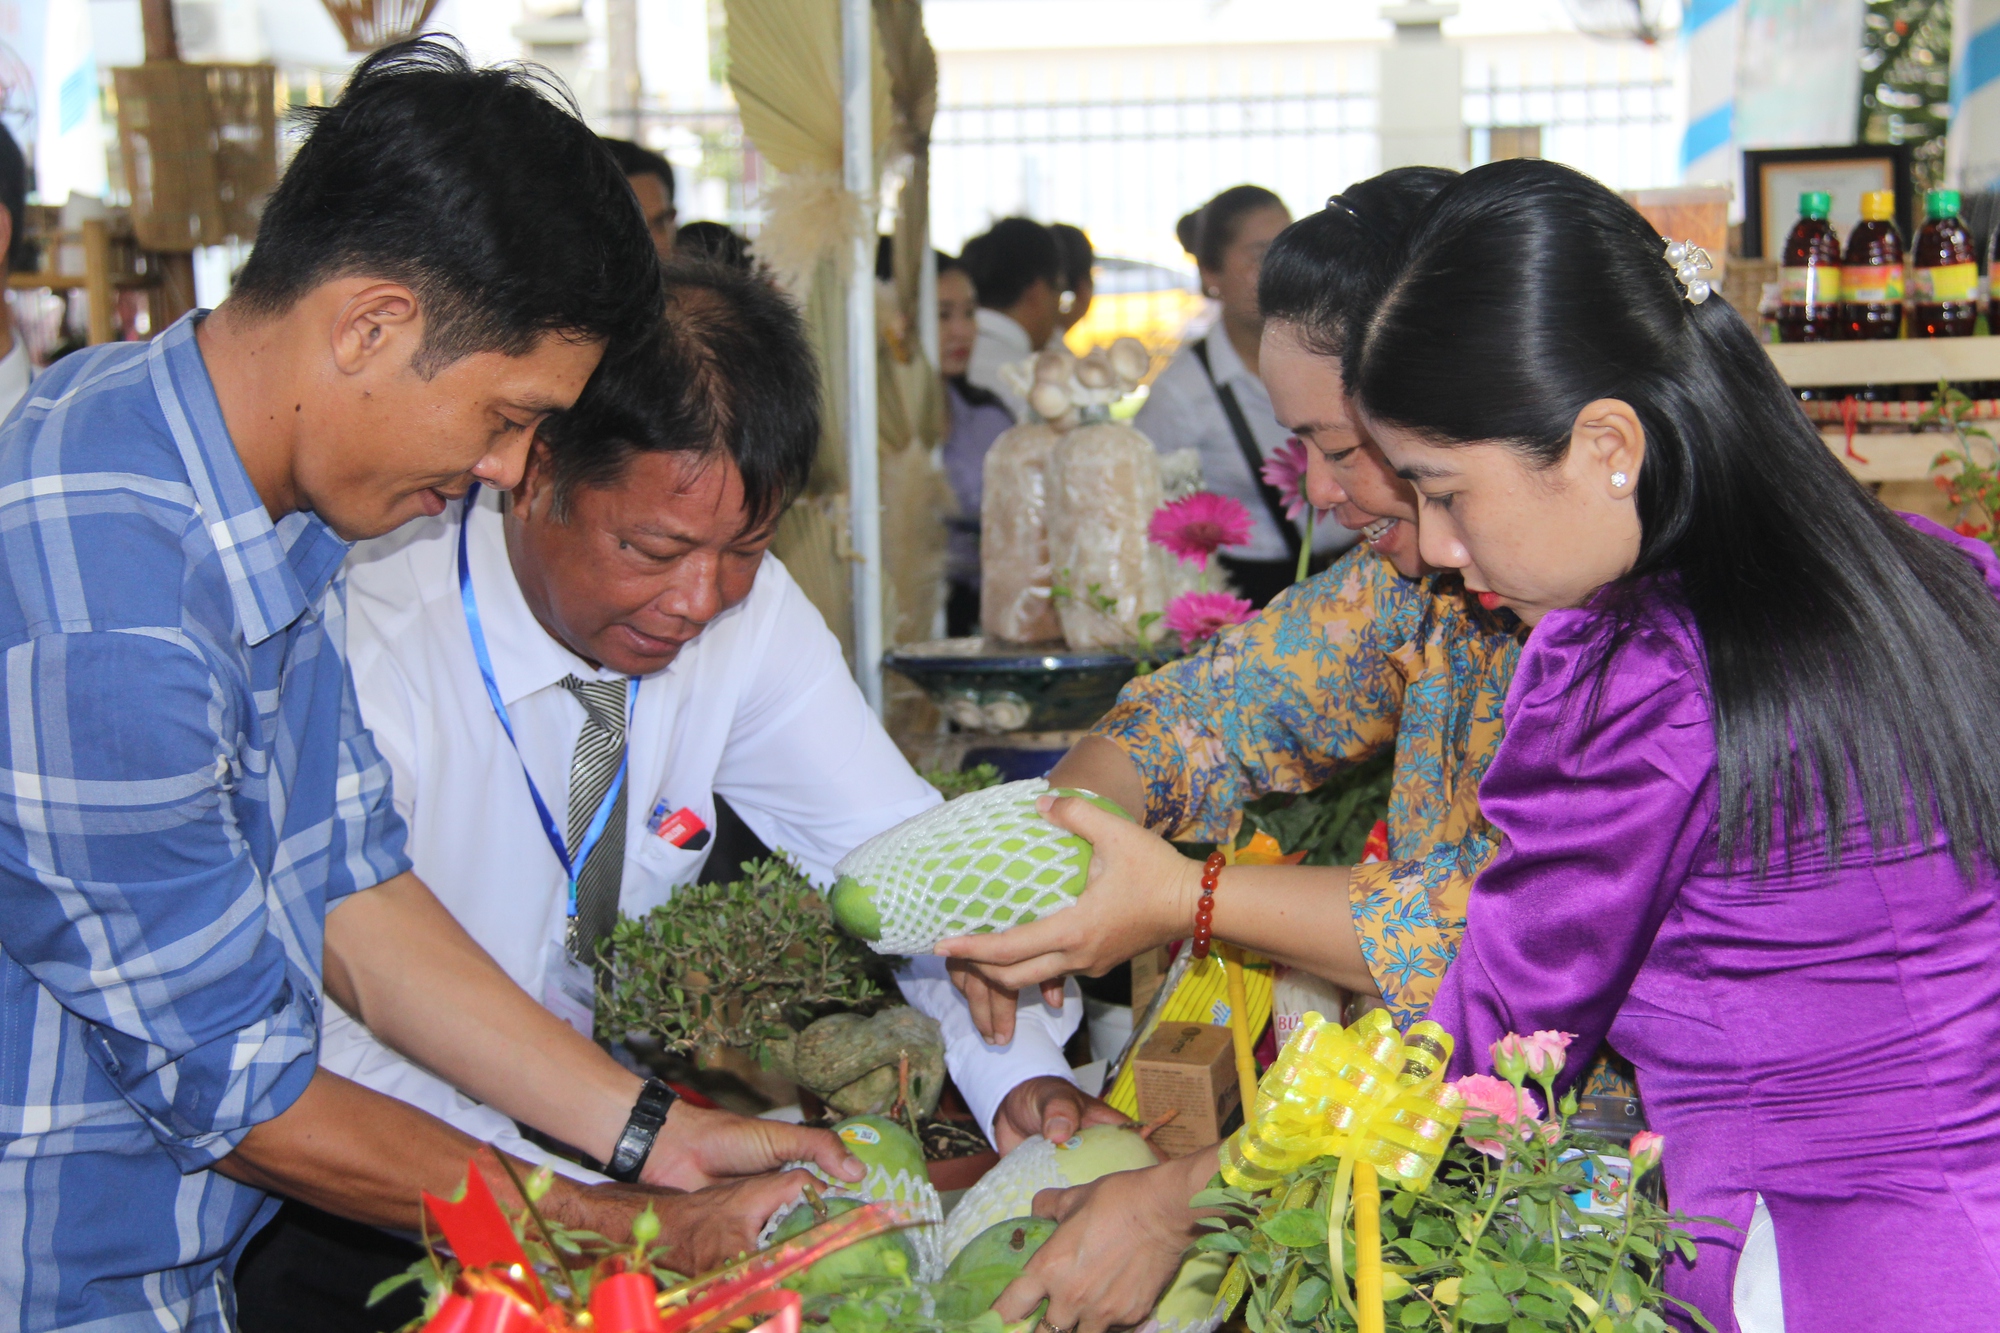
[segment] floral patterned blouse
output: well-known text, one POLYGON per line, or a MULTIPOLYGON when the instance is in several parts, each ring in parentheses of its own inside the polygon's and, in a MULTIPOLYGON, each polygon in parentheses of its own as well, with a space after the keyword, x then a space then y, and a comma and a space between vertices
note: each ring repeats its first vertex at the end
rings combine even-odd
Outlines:
POLYGON ((1288 591, 1251 622, 1227 630, 1199 651, 1129 683, 1094 732, 1121 745, 1141 771, 1147 790, 1146 824, 1171 838, 1217 841, 1234 833, 1244 803, 1271 791, 1310 791, 1342 769, 1390 749, 1395 755, 1388 815, 1389 859, 1352 869, 1350 899, 1364 957, 1399 1027, 1422 1019, 1462 936, 1470 882, 1496 852, 1495 835, 1479 812, 1478 787, 1502 737, 1502 707, 1520 650, 1515 633, 1469 611, 1460 593, 1400 576, 1388 561, 1359 546, 1322 573, 1288 591))

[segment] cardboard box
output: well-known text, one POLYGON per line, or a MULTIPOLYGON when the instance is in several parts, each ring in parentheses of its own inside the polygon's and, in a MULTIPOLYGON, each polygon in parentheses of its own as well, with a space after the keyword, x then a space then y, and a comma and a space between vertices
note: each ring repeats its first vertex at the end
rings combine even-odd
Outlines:
POLYGON ((1154 1145, 1169 1156, 1177 1158, 1219 1141, 1241 1123, 1242 1109, 1230 1029, 1223 1025, 1163 1022, 1139 1050, 1133 1060, 1139 1121, 1149 1124, 1171 1109, 1178 1114, 1152 1136, 1154 1145))

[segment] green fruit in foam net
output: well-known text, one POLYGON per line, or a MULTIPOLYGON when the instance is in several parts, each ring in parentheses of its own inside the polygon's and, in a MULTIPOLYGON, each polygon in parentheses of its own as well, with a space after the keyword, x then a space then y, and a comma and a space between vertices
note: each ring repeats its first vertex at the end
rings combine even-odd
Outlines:
MULTIPOLYGON (((928 953, 938 940, 954 935, 991 932, 1032 921, 1072 904, 1085 885, 1092 852, 1088 842, 1049 823, 1035 807, 1036 798, 1052 790, 1044 780, 1032 779, 975 792, 934 808, 870 839, 839 862, 828 905, 837 923, 881 953, 903 955, 928 953)), ((1120 817, 1130 817, 1113 802, 1075 789, 1054 789, 1057 795, 1081 797, 1120 817)))
MULTIPOLYGON (((916 1258, 908 1240, 902 1232, 888 1232, 837 1250, 783 1284, 807 1297, 861 1292, 887 1285, 900 1285, 916 1271, 916 1258)), ((823 1221, 862 1206, 857 1199, 834 1197, 823 1199, 824 1218, 808 1203, 800 1204, 786 1214, 773 1236, 774 1243, 789 1240, 823 1221)))
POLYGON ((885 1117, 874 1115, 859 1115, 838 1122, 832 1129, 849 1152, 871 1168, 879 1168, 889 1173, 905 1172, 916 1177, 927 1179, 927 1169, 923 1149, 905 1127, 885 1117))
POLYGON ((1158 1160, 1149 1145, 1134 1129, 1101 1125, 1086 1128, 1062 1145, 1051 1144, 1038 1136, 1028 1139, 1002 1160, 965 1194, 945 1220, 939 1243, 947 1262, 955 1262, 976 1237, 998 1223, 1031 1214, 1035 1195, 1042 1189, 1071 1187, 1089 1183, 1114 1172, 1151 1167, 1158 1160))
POLYGON ((970 1241, 948 1267, 937 1301, 937 1316, 955 1322, 970 1321, 989 1308, 1056 1229, 1055 1221, 1032 1217, 1019 1217, 997 1223, 970 1241))

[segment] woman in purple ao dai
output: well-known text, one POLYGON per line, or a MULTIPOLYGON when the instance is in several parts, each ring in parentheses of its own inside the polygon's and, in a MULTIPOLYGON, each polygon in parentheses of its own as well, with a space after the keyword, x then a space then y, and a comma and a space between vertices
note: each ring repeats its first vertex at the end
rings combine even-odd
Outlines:
POLYGON ((1680 1212, 1722 1220, 1697 1227, 1698 1261, 1670 1269, 1667 1288, 1723 1330, 1989 1330, 2000 1321, 2000 569, 1988 547, 1885 509, 1832 458, 1742 321, 1624 201, 1567 167, 1519 160, 1476 169, 1439 195, 1419 225, 1395 284, 1348 354, 1366 428, 1419 492, 1421 552, 1533 627, 1505 705, 1506 737, 1481 788, 1482 809, 1506 842, 1471 894, 1466 939, 1430 1013, 1459 1039, 1453 1074, 1491 1070, 1489 1045, 1508 1030, 1573 1032, 1582 1051, 1604 1039, 1634 1063, 1651 1126, 1664 1134, 1668 1201, 1680 1212))

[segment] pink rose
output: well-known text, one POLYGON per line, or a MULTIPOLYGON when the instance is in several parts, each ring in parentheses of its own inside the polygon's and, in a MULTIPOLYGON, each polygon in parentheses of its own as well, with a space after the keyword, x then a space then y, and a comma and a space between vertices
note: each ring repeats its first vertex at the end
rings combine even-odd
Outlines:
POLYGON ((1510 1143, 1531 1135, 1539 1123, 1534 1104, 1523 1090, 1508 1082, 1485 1075, 1464 1076, 1452 1085, 1466 1101, 1465 1140, 1469 1146, 1490 1157, 1505 1160, 1510 1143))
POLYGON ((1658 1164, 1663 1153, 1664 1135, 1651 1131, 1640 1131, 1633 1136, 1629 1150, 1632 1173, 1634 1180, 1658 1164))
POLYGON ((1551 1083, 1566 1065, 1566 1051, 1576 1034, 1542 1029, 1525 1038, 1518 1038, 1526 1058, 1528 1075, 1539 1081, 1551 1083))
POLYGON ((1526 1040, 1517 1034, 1509 1033, 1491 1045, 1490 1053, 1497 1073, 1510 1084, 1519 1087, 1528 1074, 1530 1068, 1527 1051, 1526 1040))

